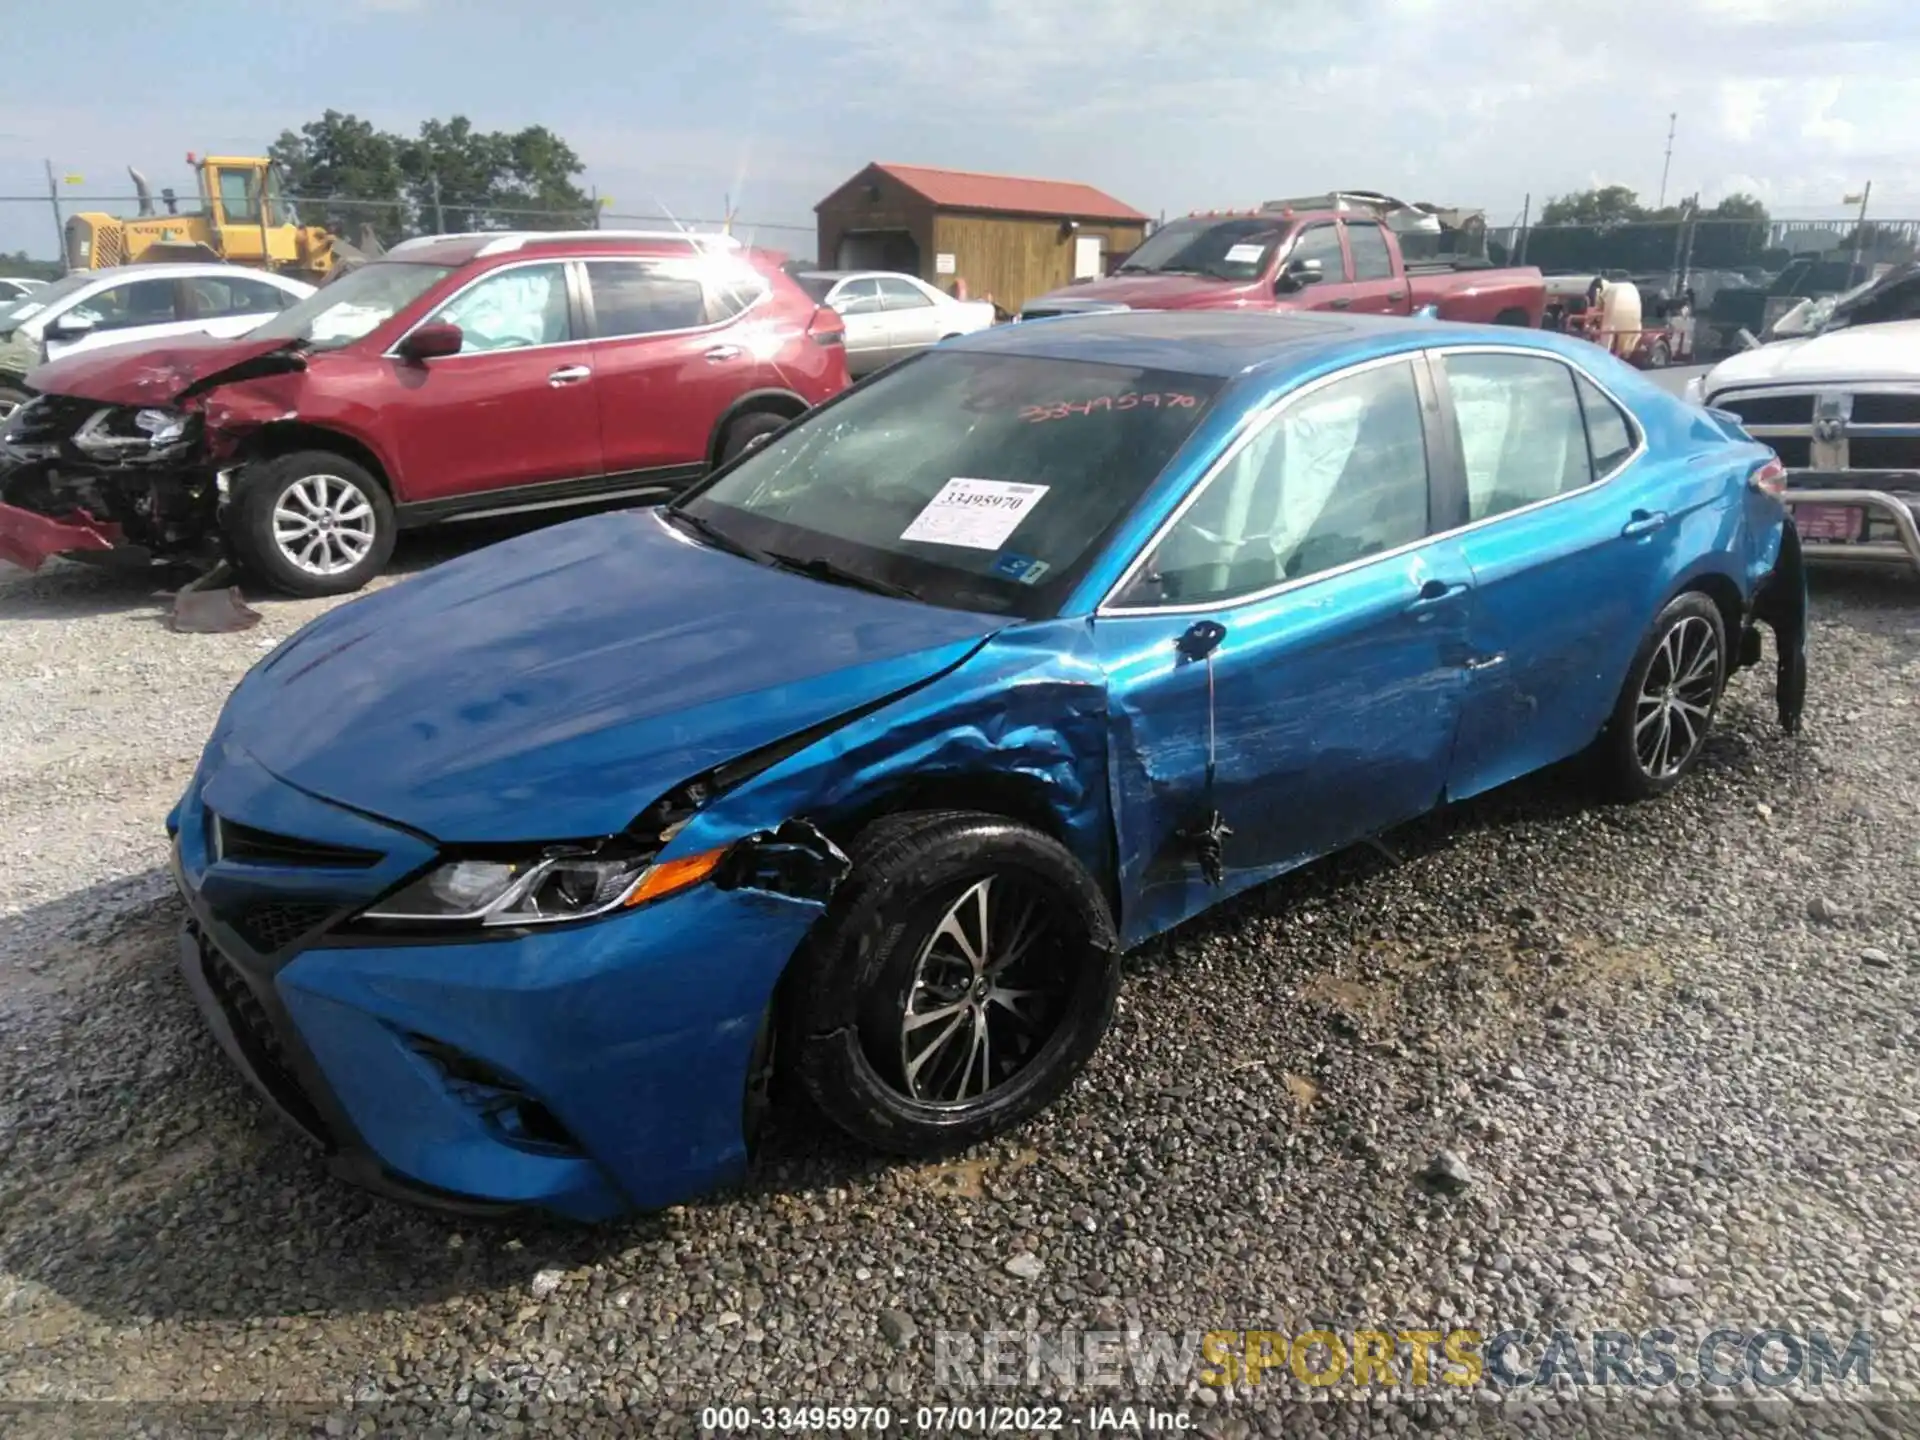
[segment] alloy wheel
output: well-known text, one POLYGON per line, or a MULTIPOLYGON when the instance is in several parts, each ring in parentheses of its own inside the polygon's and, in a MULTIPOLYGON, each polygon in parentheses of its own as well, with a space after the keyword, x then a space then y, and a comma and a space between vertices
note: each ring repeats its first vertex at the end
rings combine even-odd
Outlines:
POLYGON ((375 544, 377 519, 369 499, 356 484, 346 478, 329 474, 308 475, 290 485, 275 504, 272 516, 273 540, 285 559, 302 571, 317 576, 333 576, 349 571, 364 561, 375 544))
POLYGON ((898 1034, 898 1061, 903 1092, 920 1103, 950 1107, 972 1105, 1025 1069, 1059 1027, 1075 980, 1071 941, 1043 890, 1001 872, 971 883, 947 906, 917 957, 898 1034))
POLYGON ((1653 654, 1636 701, 1634 716, 1634 753, 1642 772, 1654 780, 1666 780, 1685 768, 1703 742, 1721 680, 1721 644, 1713 626, 1699 615, 1687 615, 1668 630, 1653 654))

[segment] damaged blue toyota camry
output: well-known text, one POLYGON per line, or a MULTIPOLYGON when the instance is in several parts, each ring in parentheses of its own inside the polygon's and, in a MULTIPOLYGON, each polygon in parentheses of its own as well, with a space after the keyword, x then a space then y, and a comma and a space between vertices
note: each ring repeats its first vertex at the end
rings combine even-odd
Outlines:
POLYGON ((1795 730, 1805 687, 1805 587, 1777 460, 1731 418, 1670 398, 1594 347, 1538 332, 1386 319, 1174 312, 1097 314, 989 330, 892 367, 751 450, 671 506, 589 517, 488 548, 332 611, 265 656, 231 695, 168 829, 186 916, 180 963, 209 1025, 241 1072, 351 1180, 431 1204, 478 1210, 528 1205, 584 1220, 677 1202, 740 1175, 776 1075, 859 1140, 892 1153, 936 1153, 1013 1127, 1063 1093, 1103 1037, 1126 950, 1257 883, 1454 801, 1579 754, 1623 797, 1659 796, 1696 766, 1725 682, 1774 636, 1780 722, 1795 730))

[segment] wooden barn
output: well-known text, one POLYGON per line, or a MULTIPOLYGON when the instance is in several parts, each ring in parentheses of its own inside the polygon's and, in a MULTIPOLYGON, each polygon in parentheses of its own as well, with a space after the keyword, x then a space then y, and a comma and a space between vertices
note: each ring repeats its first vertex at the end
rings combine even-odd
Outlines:
POLYGON ((1027 300, 1081 278, 1097 277, 1144 238, 1148 216, 1088 185, 875 162, 866 167, 816 206, 819 265, 833 269, 884 269, 912 274, 953 293, 962 288, 970 299, 993 299, 1005 311, 1017 311, 1027 300))

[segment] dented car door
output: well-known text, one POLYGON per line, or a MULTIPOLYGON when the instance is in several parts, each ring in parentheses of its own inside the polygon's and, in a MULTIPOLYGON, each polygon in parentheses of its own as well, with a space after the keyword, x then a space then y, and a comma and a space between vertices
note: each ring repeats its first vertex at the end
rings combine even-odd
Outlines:
POLYGON ((1427 440, 1436 413, 1421 361, 1398 358, 1338 374, 1297 393, 1233 447, 1116 589, 1093 623, 1097 649, 1109 677, 1111 765, 1124 896, 1123 940, 1131 945, 1198 912, 1219 898, 1428 810, 1441 798, 1463 689, 1471 577, 1456 541, 1431 539, 1427 440))

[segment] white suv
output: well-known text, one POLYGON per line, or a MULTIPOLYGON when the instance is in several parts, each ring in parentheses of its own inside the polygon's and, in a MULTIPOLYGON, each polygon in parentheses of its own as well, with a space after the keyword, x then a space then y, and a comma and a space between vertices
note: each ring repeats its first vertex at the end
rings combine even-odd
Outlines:
POLYGON ((276 274, 223 264, 146 264, 71 273, 58 281, 0 305, 0 423, 25 399, 24 377, 39 364, 73 352, 157 338, 203 334, 227 338, 241 336, 315 290, 311 285, 276 274))

